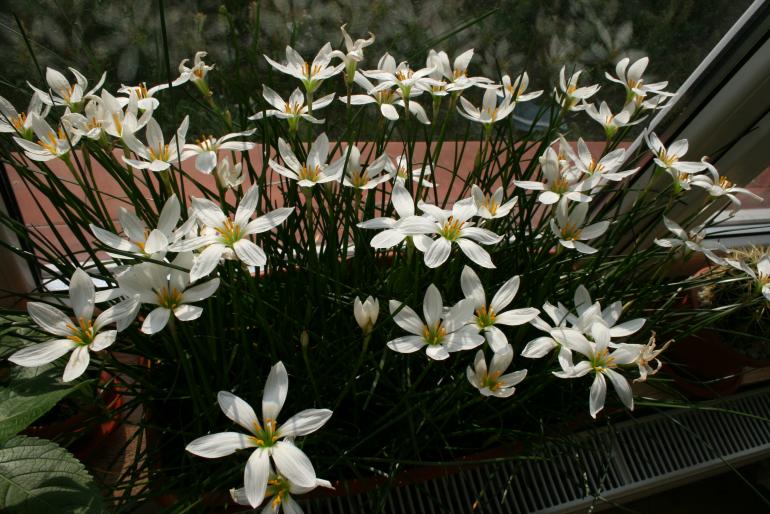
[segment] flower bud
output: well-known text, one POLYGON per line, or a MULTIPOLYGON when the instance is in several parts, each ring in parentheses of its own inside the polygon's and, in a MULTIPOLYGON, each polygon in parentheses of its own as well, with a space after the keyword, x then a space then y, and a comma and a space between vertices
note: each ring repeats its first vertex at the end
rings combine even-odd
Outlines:
POLYGON ((354 315, 357 322, 365 334, 370 334, 376 321, 379 313, 379 304, 378 300, 370 296, 362 303, 360 299, 356 297, 354 301, 354 315))

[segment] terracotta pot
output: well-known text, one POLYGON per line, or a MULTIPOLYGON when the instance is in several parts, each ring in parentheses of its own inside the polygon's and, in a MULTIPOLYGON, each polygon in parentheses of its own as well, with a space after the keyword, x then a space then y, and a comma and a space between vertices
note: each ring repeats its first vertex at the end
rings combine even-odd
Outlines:
POLYGON ((69 446, 69 450, 79 459, 83 460, 101 447, 104 441, 118 427, 120 415, 119 411, 125 402, 118 379, 109 373, 103 371, 100 376, 100 382, 111 384, 98 393, 98 400, 101 405, 90 406, 63 420, 41 425, 32 425, 22 432, 26 435, 48 439, 53 439, 62 434, 70 435, 74 433, 82 434, 69 446), (109 418, 95 426, 90 427, 86 426, 86 420, 99 415, 103 408, 109 413, 109 418))

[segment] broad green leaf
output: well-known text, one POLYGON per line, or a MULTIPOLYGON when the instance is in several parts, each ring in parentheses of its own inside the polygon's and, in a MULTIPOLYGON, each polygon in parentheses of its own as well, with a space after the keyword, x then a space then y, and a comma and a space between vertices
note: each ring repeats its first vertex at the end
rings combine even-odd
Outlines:
POLYGON ((72 384, 66 384, 60 381, 61 370, 54 368, 50 368, 38 373, 30 370, 29 374, 19 376, 6 387, 0 388, 0 442, 20 432, 41 416, 50 410, 56 403, 87 382, 80 382, 72 384))
POLYGON ((94 514, 104 512, 102 497, 91 476, 77 459, 64 449, 51 441, 25 436, 16 436, 0 444, 0 511, 9 514, 38 514, 45 513, 68 514, 94 514))

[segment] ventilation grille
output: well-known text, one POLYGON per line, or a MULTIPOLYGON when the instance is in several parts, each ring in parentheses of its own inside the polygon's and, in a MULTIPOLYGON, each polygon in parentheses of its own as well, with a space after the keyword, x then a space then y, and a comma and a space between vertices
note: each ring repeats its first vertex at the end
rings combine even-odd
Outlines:
POLYGON ((606 500, 617 501, 637 495, 646 490, 676 485, 678 480, 711 474, 729 464, 738 465, 761 458, 770 452, 770 387, 713 402, 697 410, 683 409, 616 424, 612 430, 603 429, 577 435, 569 444, 550 444, 534 459, 481 466, 419 484, 393 488, 386 493, 317 499, 303 503, 306 514, 355 514, 377 512, 388 514, 453 514, 468 513, 513 514, 584 511, 599 493, 606 500))

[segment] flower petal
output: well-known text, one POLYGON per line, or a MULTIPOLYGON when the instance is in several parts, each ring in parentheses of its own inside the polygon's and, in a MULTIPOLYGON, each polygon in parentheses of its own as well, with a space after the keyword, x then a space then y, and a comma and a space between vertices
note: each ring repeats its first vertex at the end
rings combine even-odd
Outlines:
POLYGON ((111 330, 99 333, 98 333, 88 347, 93 351, 99 351, 104 349, 112 345, 116 339, 117 334, 117 330, 111 330))
POLYGON ((293 416, 280 426, 278 432, 279 437, 292 437, 303 436, 316 431, 324 425, 332 415, 332 411, 328 409, 306 409, 293 416))
POLYGON ((69 318, 60 310, 47 304, 36 302, 28 302, 27 307, 28 313, 32 318, 42 329, 51 334, 58 336, 68 336, 72 334, 71 330, 66 326, 71 323, 69 318))
POLYGON ((244 487, 248 503, 255 509, 264 499, 267 488, 270 471, 269 452, 260 448, 254 451, 247 461, 244 474, 244 487))
POLYGON ((247 239, 242 239, 234 243, 233 248, 237 257, 243 262, 248 265, 255 266, 264 266, 267 261, 266 253, 257 245, 253 242, 247 239))
POLYGON ((316 476, 315 471, 308 457, 299 449, 293 444, 284 440, 280 440, 272 447, 272 456, 278 472, 292 482, 302 487, 313 487, 316 482, 316 476))
POLYGON ((8 358, 9 361, 20 366, 29 367, 35 367, 44 365, 54 361, 62 356, 78 345, 69 339, 58 339, 36 344, 35 344, 17 351, 8 358))
POLYGON ((62 380, 65 382, 69 382, 81 376, 86 370, 90 361, 89 351, 87 346, 79 346, 73 351, 65 368, 62 380))
POLYGON ((276 420, 280 411, 284 404, 288 390, 288 374, 282 362, 277 362, 271 369, 266 382, 262 402, 262 408, 263 420, 276 420))
POLYGON ((596 418, 597 413, 603 409, 606 395, 606 382, 603 374, 597 373, 592 384, 590 391, 590 399, 589 403, 590 411, 590 415, 594 418, 596 418))
POLYGON ((79 267, 74 273, 71 278, 69 286, 69 292, 72 308, 76 317, 86 320, 92 320, 95 297, 95 289, 92 281, 88 274, 79 267))
POLYGON ((241 433, 233 432, 222 432, 199 437, 187 445, 185 449, 189 452, 201 457, 208 458, 216 458, 226 456, 231 454, 238 450, 254 447, 255 443, 250 436, 241 433))
POLYGON ((491 309, 498 313, 508 306, 514 298, 518 290, 520 283, 520 276, 515 276, 503 284, 493 298, 490 304, 491 309))
POLYGON ((424 325, 422 321, 416 313, 408 306, 395 300, 390 300, 389 305, 391 315, 398 310, 393 319, 396 324, 403 329, 412 334, 421 335, 424 325))
POLYGON ((418 351, 423 348, 426 344, 422 337, 414 335, 404 336, 392 340, 387 343, 388 348, 399 353, 412 353, 418 351))
POLYGON ((148 314, 145 319, 141 328, 141 332, 151 335, 160 332, 166 325, 172 311, 164 307, 157 307, 148 314))
POLYGON ((220 391, 217 396, 218 403, 223 413, 231 420, 252 433, 260 426, 258 419, 252 407, 246 402, 239 397, 227 391, 220 391))

